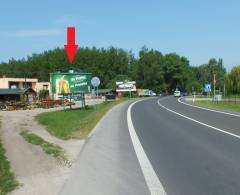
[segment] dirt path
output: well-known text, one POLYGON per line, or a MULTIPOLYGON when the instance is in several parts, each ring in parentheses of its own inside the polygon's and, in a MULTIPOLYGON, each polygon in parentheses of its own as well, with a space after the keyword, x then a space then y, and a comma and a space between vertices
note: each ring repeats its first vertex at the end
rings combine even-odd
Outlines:
MULTIPOLYGON (((52 136, 45 130, 44 126, 40 125, 34 120, 34 116, 42 112, 57 110, 63 108, 56 108, 48 110, 40 109, 24 111, 4 111, 0 112, 2 126, 0 130, 3 144, 4 144, 7 151, 7 156, 11 164, 12 169, 15 174, 18 181, 24 185, 12 193, 14 195, 56 195, 67 178, 72 168, 62 165, 54 158, 44 153, 40 147, 28 143, 20 136, 20 132, 24 130, 29 130, 40 136, 47 141, 57 144, 64 148, 70 161, 74 164, 74 162, 78 155, 84 143, 84 140, 73 140, 63 141, 52 136)), ((88 102, 88 104, 95 104, 92 102, 88 102)))

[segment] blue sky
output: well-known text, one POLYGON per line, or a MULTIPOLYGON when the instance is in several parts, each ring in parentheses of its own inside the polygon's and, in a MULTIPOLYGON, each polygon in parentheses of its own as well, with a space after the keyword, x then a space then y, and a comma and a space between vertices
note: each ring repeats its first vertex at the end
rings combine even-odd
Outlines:
POLYGON ((12 57, 19 59, 27 56, 33 53, 40 53, 46 50, 58 47, 63 47, 66 41, 66 27, 71 25, 75 26, 77 31, 76 40, 79 46, 90 46, 103 47, 114 46, 123 48, 137 53, 141 47, 145 45, 149 48, 159 49, 163 54, 173 52, 188 57, 192 66, 207 63, 210 57, 223 58, 225 67, 229 70, 234 66, 240 63, 240 14, 239 10, 240 6, 240 1, 234 0, 140 0, 121 0, 116 1, 112 0, 90 0, 86 1, 80 0, 9 0, 0 2, 0 61, 7 61, 12 57))

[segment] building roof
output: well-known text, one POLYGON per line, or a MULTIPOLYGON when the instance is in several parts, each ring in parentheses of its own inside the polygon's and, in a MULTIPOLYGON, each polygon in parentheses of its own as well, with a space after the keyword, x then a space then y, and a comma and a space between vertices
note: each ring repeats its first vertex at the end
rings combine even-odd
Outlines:
POLYGON ((25 89, 0 89, 0 95, 20 95, 25 94, 31 92, 36 93, 32 88, 29 88, 25 89))

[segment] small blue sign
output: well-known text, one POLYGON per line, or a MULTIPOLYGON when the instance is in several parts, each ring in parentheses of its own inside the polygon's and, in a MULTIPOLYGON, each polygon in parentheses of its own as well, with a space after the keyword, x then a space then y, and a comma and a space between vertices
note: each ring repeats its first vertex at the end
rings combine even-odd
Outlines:
POLYGON ((205 84, 204 88, 204 92, 208 92, 206 93, 211 92, 211 84, 205 84))

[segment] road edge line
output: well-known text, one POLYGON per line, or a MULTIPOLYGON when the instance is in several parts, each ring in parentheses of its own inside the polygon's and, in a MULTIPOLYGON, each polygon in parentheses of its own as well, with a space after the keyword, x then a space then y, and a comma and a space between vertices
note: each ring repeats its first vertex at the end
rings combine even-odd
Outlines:
POLYGON ((181 101, 182 97, 180 98, 178 98, 178 102, 185 105, 192 107, 198 108, 204 110, 210 111, 223 114, 229 115, 237 117, 240 117, 240 115, 232 113, 230 113, 222 111, 215 110, 203 107, 192 105, 188 103, 184 102, 181 101))
POLYGON ((197 120, 184 115, 179 113, 164 106, 160 103, 160 99, 156 102, 158 102, 158 104, 160 107, 165 109, 168 110, 168 111, 180 116, 184 118, 199 124, 213 129, 216 131, 232 136, 236 138, 240 139, 240 136, 233 133, 231 133, 227 131, 221 129, 207 124, 197 120))
POLYGON ((128 107, 127 114, 127 120, 128 128, 132 142, 136 155, 143 173, 144 177, 145 180, 151 195, 166 195, 166 193, 162 185, 153 168, 144 150, 138 137, 132 121, 131 112, 133 106, 137 103, 145 100, 140 100, 133 103, 128 107))

